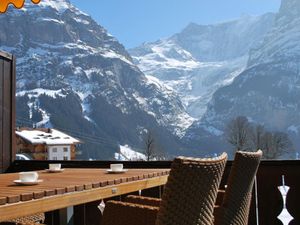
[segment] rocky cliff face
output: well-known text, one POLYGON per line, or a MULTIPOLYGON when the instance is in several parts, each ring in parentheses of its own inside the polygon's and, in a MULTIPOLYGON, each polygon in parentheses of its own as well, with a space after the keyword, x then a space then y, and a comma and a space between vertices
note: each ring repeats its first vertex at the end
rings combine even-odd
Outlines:
POLYGON ((17 121, 19 125, 27 125, 48 126, 60 129, 83 140, 83 152, 86 157, 94 158, 111 157, 113 152, 117 150, 119 144, 127 144, 141 149, 143 145, 141 138, 146 129, 153 130, 162 141, 165 148, 170 149, 177 145, 176 137, 182 135, 183 130, 191 124, 192 120, 184 110, 180 100, 174 93, 156 80, 148 78, 134 65, 130 56, 121 44, 89 16, 73 6, 68 0, 44 0, 38 5, 29 4, 21 10, 12 10, 6 14, 0 16, 0 49, 16 54, 17 60, 17 121))
POLYGON ((247 63, 249 50, 260 43, 265 35, 272 26, 275 15, 270 13, 260 16, 244 16, 239 19, 227 22, 211 25, 200 25, 193 23, 189 24, 183 31, 169 38, 152 43, 146 43, 129 51, 138 67, 146 74, 154 76, 163 81, 174 90, 176 90, 190 115, 196 118, 201 118, 207 109, 207 105, 215 91, 221 87, 230 84, 235 77, 244 70, 247 63))
MULTIPOLYGON (((273 26, 261 43, 251 50, 247 67, 241 74, 239 74, 231 84, 216 91, 203 118, 192 126, 187 136, 192 137, 197 129, 202 129, 209 126, 217 130, 222 131, 229 120, 237 116, 246 116, 252 121, 257 123, 264 124, 267 128, 272 130, 288 132, 293 139, 296 148, 299 148, 299 137, 300 119, 299 115, 300 103, 300 82, 299 63, 300 59, 299 55, 300 41, 299 31, 300 19, 300 2, 292 0, 283 0, 279 12, 276 16, 275 21, 273 26)), ((214 136, 213 132, 204 133, 196 138, 200 139, 206 135, 210 135, 214 136)))
POLYGON ((300 56, 299 49, 299 41, 300 33, 299 35, 300 13, 300 2, 293 0, 283 0, 278 15, 277 13, 274 25, 271 30, 264 39, 262 43, 252 50, 250 56, 248 64, 249 67, 258 64, 266 63, 271 62, 279 62, 283 60, 287 61, 289 58, 293 61, 300 56))
POLYGON ((157 142, 170 154, 196 155, 227 150, 223 135, 224 128, 230 119, 237 116, 246 116, 253 122, 262 123, 269 129, 289 132, 297 147, 300 147, 299 138, 300 119, 298 115, 300 91, 299 58, 300 47, 299 36, 300 6, 298 0, 283 0, 278 14, 268 14, 257 17, 247 17, 225 23, 204 26, 191 24, 181 32, 171 37, 130 50, 131 57, 121 44, 89 16, 73 6, 66 0, 44 0, 38 5, 28 4, 23 10, 11 10, 6 14, 0 16, 0 49, 17 55, 17 125, 55 127, 83 140, 82 151, 85 158, 112 159, 114 152, 118 151, 119 145, 130 145, 140 151, 143 147, 142 136, 147 128, 155 134, 157 142))
POLYGON ((219 61, 224 61, 248 55, 249 49, 255 44, 257 44, 271 27, 274 19, 274 14, 268 13, 261 16, 253 16, 245 15, 238 19, 213 25, 198 25, 193 23, 189 25, 181 32, 173 37, 182 47, 188 51, 198 60, 202 62, 219 61))

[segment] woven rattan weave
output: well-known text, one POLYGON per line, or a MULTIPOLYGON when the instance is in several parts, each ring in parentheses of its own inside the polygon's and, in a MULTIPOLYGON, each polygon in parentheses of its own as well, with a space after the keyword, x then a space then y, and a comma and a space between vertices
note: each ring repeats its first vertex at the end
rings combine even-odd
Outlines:
POLYGON ((229 175, 227 186, 224 196, 223 202, 219 209, 216 210, 215 217, 215 225, 247 225, 250 207, 252 191, 255 176, 262 156, 262 152, 260 150, 256 152, 245 152, 239 151, 236 153, 232 168, 229 175))
POLYGON ((165 187, 161 202, 160 207, 144 206, 137 204, 117 202, 111 201, 107 203, 102 220, 102 225, 175 225, 213 225, 213 211, 218 189, 227 159, 227 154, 224 153, 219 157, 211 159, 206 159, 179 157, 173 161, 168 181, 165 187), (156 209, 157 215, 154 213, 156 209), (145 214, 141 213, 145 210, 145 214))
POLYGON ((127 202, 136 204, 152 206, 157 207, 159 207, 161 202, 161 199, 158 198, 148 197, 133 195, 129 195, 125 197, 124 201, 127 202))
POLYGON ((219 186, 225 165, 226 159, 225 153, 219 160, 212 160, 181 158, 176 158, 173 163, 167 184, 166 184, 157 218, 156 225, 172 225, 177 224, 186 225, 203 224, 207 225, 212 224, 213 210, 219 186))
POLYGON ((45 217, 44 213, 40 213, 38 214, 37 214, 29 216, 18 218, 15 219, 7 222, 0 222, 0 225, 40 225, 44 222, 45 218, 45 217))

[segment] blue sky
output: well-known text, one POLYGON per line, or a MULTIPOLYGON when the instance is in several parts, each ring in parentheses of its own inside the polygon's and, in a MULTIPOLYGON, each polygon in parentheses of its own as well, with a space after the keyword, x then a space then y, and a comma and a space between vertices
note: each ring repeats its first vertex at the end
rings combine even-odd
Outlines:
POLYGON ((187 25, 191 22, 202 24, 208 24, 225 21, 239 17, 244 14, 255 15, 260 15, 266 12, 277 12, 280 6, 280 0, 71 0, 72 3, 81 10, 91 15, 98 23, 106 28, 110 34, 114 36, 127 48, 135 47, 144 42, 155 41, 161 38, 168 37, 175 33, 179 32, 187 25))

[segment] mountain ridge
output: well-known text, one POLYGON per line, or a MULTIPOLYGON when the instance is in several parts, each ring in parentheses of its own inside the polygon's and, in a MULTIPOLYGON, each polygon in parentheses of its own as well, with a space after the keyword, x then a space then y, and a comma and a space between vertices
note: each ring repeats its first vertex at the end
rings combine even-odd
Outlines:
POLYGON ((199 25, 195 23, 191 23, 179 33, 175 34, 168 38, 162 39, 155 42, 146 43, 129 51, 135 63, 145 74, 157 77, 178 93, 188 113, 196 119, 200 119, 206 111, 207 105, 215 91, 222 86, 230 84, 236 76, 246 68, 248 57, 248 53, 251 47, 258 44, 272 25, 275 17, 274 13, 267 13, 261 16, 244 16, 238 19, 211 25, 199 25))
POLYGON ((85 143, 82 147, 85 158, 114 158, 114 152, 118 151, 118 145, 128 145, 143 149, 143 142, 142 137, 147 130, 152 130, 156 135, 157 142, 161 142, 162 148, 169 150, 167 154, 172 154, 172 149, 180 149, 177 134, 181 136, 187 121, 192 120, 185 112, 180 99, 163 85, 148 79, 133 63, 131 58, 124 47, 101 26, 94 21, 91 17, 82 12, 65 0, 46 0, 38 5, 31 5, 21 10, 10 10, 4 15, 0 17, 0 44, 1 48, 14 54, 17 58, 17 124, 60 127, 80 135, 85 143))
POLYGON ((225 87, 220 88, 215 92, 206 112, 202 118, 191 126, 191 130, 186 133, 191 138, 197 129, 202 130, 202 135, 197 137, 199 141, 207 136, 216 137, 213 133, 204 132, 202 127, 211 126, 215 129, 223 131, 230 120, 238 116, 244 116, 254 123, 263 125, 266 129, 288 133, 294 144, 295 148, 300 147, 299 136, 300 121, 298 114, 299 109, 300 85, 299 60, 300 56, 298 50, 300 46, 299 37, 299 30, 300 14, 298 11, 300 4, 298 1, 290 0, 283 0, 279 11, 275 18, 274 24, 265 37, 255 48, 251 49, 247 66, 243 72, 236 77, 232 83, 225 87), (296 9, 297 13, 293 13, 296 9))

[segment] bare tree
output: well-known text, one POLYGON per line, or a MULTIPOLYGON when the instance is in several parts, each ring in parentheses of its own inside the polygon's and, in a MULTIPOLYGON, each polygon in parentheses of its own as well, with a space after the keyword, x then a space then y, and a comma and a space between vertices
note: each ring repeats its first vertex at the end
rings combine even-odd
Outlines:
POLYGON ((226 137, 228 142, 236 148, 236 150, 245 150, 249 149, 250 145, 249 141, 250 139, 250 132, 251 126, 247 118, 243 116, 239 116, 230 121, 227 126, 225 132, 226 137))
POLYGON ((263 136, 263 142, 262 146, 263 156, 265 159, 275 159, 279 158, 282 154, 286 153, 288 150, 292 148, 292 143, 287 134, 282 132, 265 132, 265 134, 263 136))
POLYGON ((263 148, 263 139, 265 132, 264 126, 259 124, 257 125, 253 125, 255 126, 251 129, 251 133, 250 136, 253 148, 253 149, 258 150, 263 148))
POLYGON ((292 149, 292 143, 287 134, 283 132, 274 132, 266 131, 263 125, 257 124, 251 124, 246 117, 239 116, 229 122, 225 131, 225 135, 227 136, 227 141, 237 149, 235 150, 246 150, 248 151, 261 149, 263 152, 263 157, 266 159, 277 159, 283 154, 287 152, 292 149))
POLYGON ((152 160, 155 156, 155 141, 152 131, 150 131, 148 130, 146 134, 144 136, 144 141, 145 149, 144 153, 146 156, 146 160, 148 161, 152 160))
POLYGON ((166 159, 166 155, 164 151, 163 152, 162 147, 160 144, 158 140, 155 136, 154 132, 150 130, 147 130, 147 131, 145 134, 143 139, 145 148, 144 151, 145 156, 146 154, 146 159, 147 161, 154 160, 164 160, 166 159))
POLYGON ((163 146, 159 140, 159 138, 155 138, 154 151, 153 158, 156 160, 167 160, 167 155, 166 151, 165 151, 163 146))

